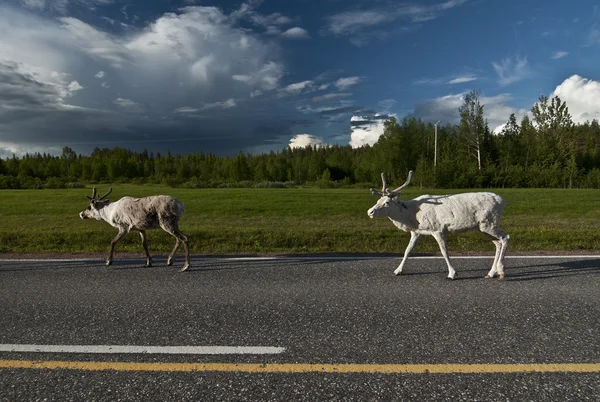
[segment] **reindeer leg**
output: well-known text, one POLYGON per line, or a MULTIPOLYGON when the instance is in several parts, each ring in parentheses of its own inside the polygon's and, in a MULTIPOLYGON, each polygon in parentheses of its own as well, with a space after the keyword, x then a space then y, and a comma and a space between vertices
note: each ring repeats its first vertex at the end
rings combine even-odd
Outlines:
MULTIPOLYGON (((499 280, 503 280, 505 276, 504 271, 504 265, 503 261, 509 241, 510 236, 503 232, 501 232, 499 239, 494 242, 497 248, 495 260, 495 266, 491 268, 494 269, 496 274, 497 272, 499 280)), ((492 277, 494 275, 490 275, 491 271, 485 278, 492 277)))
POLYGON ((500 280, 504 279, 504 266, 503 262, 509 240, 509 236, 503 231, 498 227, 494 227, 490 228, 487 228, 481 231, 491 238, 493 242, 496 247, 496 251, 492 267, 488 273, 484 278, 493 278, 497 273, 500 280))
POLYGON ((146 262, 145 266, 148 267, 152 267, 152 263, 150 254, 149 252, 147 240, 146 233, 144 230, 140 230, 139 232, 146 255, 146 262))
POLYGON ((110 246, 110 252, 108 257, 106 260, 106 266, 110 266, 112 264, 114 249, 117 243, 128 233, 128 229, 119 229, 119 232, 115 238, 111 241, 110 246))
POLYGON ((177 243, 175 243, 175 247, 169 258, 168 264, 170 265, 173 263, 171 260, 180 243, 183 243, 183 247, 185 248, 185 263, 179 272, 187 271, 190 266, 190 248, 189 241, 186 235, 185 235, 178 230, 176 230, 174 235, 177 240, 177 243))
POLYGON ((433 232, 432 235, 438 243, 441 252, 447 264, 449 274, 447 278, 451 280, 455 279, 456 272, 452 266, 449 259, 448 255, 447 250, 445 239, 443 234, 439 232, 433 232))
POLYGON ((176 233, 178 237, 178 244, 179 242, 183 243, 185 250, 186 255, 185 259, 185 263, 183 267, 180 269, 180 273, 185 271, 189 268, 190 264, 189 241, 187 237, 182 233, 178 231, 176 233))
POLYGON ((184 266, 180 270, 180 272, 186 271, 190 267, 189 248, 189 243, 188 239, 184 234, 179 231, 178 227, 177 222, 168 222, 161 221, 159 224, 163 230, 170 234, 176 238, 176 244, 168 258, 167 264, 170 266, 173 262, 173 257, 181 242, 184 244, 186 254, 186 258, 184 266))
POLYGON ((415 232, 411 232, 411 238, 407 247, 404 253, 403 259, 402 260, 400 264, 394 272, 395 275, 400 275, 403 269, 403 267, 410 253, 417 242, 419 236, 420 235, 415 232))
POLYGON ((489 272, 487 273, 485 277, 486 279, 493 278, 497 272, 497 268, 500 254, 502 246, 502 244, 500 240, 493 238, 492 237, 492 242, 493 242, 496 248, 496 250, 493 263, 491 268, 489 272))
POLYGON ((173 264, 173 259, 174 255, 180 244, 180 241, 178 237, 174 235, 175 239, 176 237, 176 242, 174 247, 172 251, 168 257, 167 265, 170 266, 173 264))
POLYGON ((504 270, 504 265, 503 263, 507 248, 509 243, 510 238, 511 237, 507 234, 506 233, 504 237, 500 239, 501 244, 501 248, 497 264, 497 270, 499 277, 497 278, 501 280, 505 278, 504 270))

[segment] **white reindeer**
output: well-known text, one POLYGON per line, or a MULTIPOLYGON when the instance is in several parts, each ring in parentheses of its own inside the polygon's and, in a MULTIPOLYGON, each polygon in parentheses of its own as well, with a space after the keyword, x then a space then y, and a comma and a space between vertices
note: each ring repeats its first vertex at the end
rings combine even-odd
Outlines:
POLYGON ((182 272, 188 269, 190 264, 189 251, 189 242, 187 237, 179 231, 178 222, 185 211, 183 203, 174 197, 163 195, 152 196, 140 198, 124 197, 113 203, 106 198, 112 191, 112 187, 102 196, 96 199, 96 188, 94 188, 92 197, 86 196, 90 201, 88 208, 79 213, 80 219, 93 218, 104 221, 119 230, 118 234, 111 242, 110 254, 106 260, 106 266, 111 265, 115 246, 129 231, 134 230, 139 231, 146 256, 146 267, 151 267, 152 263, 147 244, 146 230, 161 228, 176 238, 176 244, 168 258, 167 265, 171 266, 173 262, 173 257, 180 244, 184 244, 186 255, 185 265, 179 270, 182 272))
POLYGON ((399 229, 411 232, 411 238, 400 264, 394 272, 395 275, 400 275, 408 256, 422 234, 433 236, 439 245, 442 254, 448 266, 448 279, 455 279, 456 272, 449 261, 445 239, 446 233, 454 233, 474 230, 478 230, 491 238, 496 247, 496 251, 492 267, 485 278, 493 278, 496 273, 500 279, 504 279, 504 266, 503 261, 510 237, 498 226, 505 204, 504 199, 495 193, 487 192, 464 193, 453 195, 423 195, 411 200, 404 201, 400 199, 399 192, 410 183, 414 171, 410 171, 406 182, 401 186, 391 191, 387 188, 385 176, 382 172, 383 189, 379 192, 371 187, 371 193, 382 196, 375 205, 368 210, 368 217, 373 218, 380 216, 387 216, 399 229))

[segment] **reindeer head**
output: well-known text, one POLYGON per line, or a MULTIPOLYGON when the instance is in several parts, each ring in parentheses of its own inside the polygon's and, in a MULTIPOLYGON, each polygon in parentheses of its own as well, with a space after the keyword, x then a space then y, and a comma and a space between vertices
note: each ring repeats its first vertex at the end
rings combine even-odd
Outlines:
POLYGON ((405 183, 399 187, 393 190, 389 190, 387 187, 386 180, 384 173, 381 174, 383 186, 381 191, 376 190, 373 188, 370 189, 373 195, 380 195, 381 197, 375 205, 367 211, 370 218, 374 218, 380 216, 389 216, 391 211, 401 202, 398 196, 401 190, 411 182, 413 174, 413 171, 411 170, 405 183))
POLYGON ((80 219, 94 218, 98 220, 102 220, 101 216, 99 212, 100 210, 110 203, 110 200, 104 198, 108 196, 112 191, 112 187, 102 196, 96 199, 96 189, 94 186, 92 196, 86 196, 90 202, 89 206, 86 209, 79 213, 80 219))

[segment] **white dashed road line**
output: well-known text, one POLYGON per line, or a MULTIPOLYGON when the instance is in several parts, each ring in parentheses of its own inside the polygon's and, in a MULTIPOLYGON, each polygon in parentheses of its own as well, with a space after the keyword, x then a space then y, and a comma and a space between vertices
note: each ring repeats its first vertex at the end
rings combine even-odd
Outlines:
POLYGON ((0 352, 31 352, 64 353, 101 354, 178 354, 201 355, 251 354, 255 355, 276 354, 280 354, 286 350, 282 347, 256 346, 149 346, 127 345, 54 345, 32 344, 0 344, 0 352))

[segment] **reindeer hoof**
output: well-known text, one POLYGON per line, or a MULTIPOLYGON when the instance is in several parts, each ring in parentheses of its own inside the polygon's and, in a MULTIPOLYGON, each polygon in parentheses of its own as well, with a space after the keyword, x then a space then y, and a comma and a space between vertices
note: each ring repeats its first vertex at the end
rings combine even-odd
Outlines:
POLYGON ((106 260, 105 266, 109 266, 113 263, 112 262, 111 260, 106 260))
POLYGON ((147 268, 152 267, 152 264, 150 263, 146 263, 145 266, 147 268))
POLYGON ((183 272, 187 270, 189 268, 189 264, 186 264, 185 266, 181 268, 179 272, 183 272))
POLYGON ((500 274, 498 277, 498 280, 504 280, 505 276, 504 274, 500 274))
POLYGON ((168 266, 172 266, 173 265, 173 261, 170 257, 170 259, 168 259, 167 264, 168 266))
POLYGON ((394 275, 396 276, 400 276, 401 274, 401 272, 395 272, 394 270, 394 275))
POLYGON ((487 279, 491 279, 493 277, 489 275, 487 275, 483 278, 487 279))

